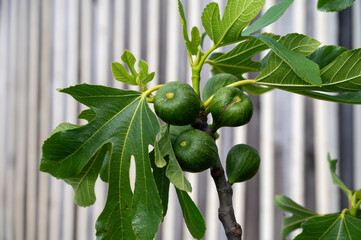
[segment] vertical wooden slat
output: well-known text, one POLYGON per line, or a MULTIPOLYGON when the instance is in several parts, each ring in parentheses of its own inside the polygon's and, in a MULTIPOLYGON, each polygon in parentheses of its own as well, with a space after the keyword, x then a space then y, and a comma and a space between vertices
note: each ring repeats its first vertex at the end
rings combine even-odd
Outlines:
MULTIPOLYGON (((7 111, 8 97, 7 92, 8 60, 8 30, 9 17, 8 10, 8 1, 1 1, 0 10, 0 112, 4 113, 7 111)), ((0 239, 6 239, 6 222, 5 217, 6 207, 5 203, 6 189, 6 171, 7 173, 6 165, 7 161, 6 146, 7 138, 6 140, 7 124, 6 118, 7 114, 2 114, 0 122, 0 132, 2 133, 0 137, 0 239)))
MULTIPOLYGON (((330 153, 332 158, 338 158, 338 152, 337 107, 338 104, 315 100, 314 103, 315 141, 315 157, 316 179, 316 210, 321 213, 325 213, 338 211, 339 201, 337 187, 332 182, 330 176, 327 158, 327 153, 330 153), (324 201, 325 197, 328 201, 324 201)), ((334 13, 326 13, 316 10, 316 3, 314 3, 315 19, 315 38, 324 44, 330 44, 337 45, 337 32, 337 15, 334 13)))
MULTIPOLYGON (((41 144, 49 135, 50 129, 50 107, 51 63, 51 43, 52 15, 52 2, 50 1, 42 0, 41 5, 41 46, 40 67, 41 71, 39 88, 40 94, 39 106, 40 114, 39 131, 41 144)), ((49 232, 49 224, 48 217, 49 211, 48 207, 49 187, 49 174, 40 172, 39 175, 38 185, 39 189, 38 204, 38 221, 37 226, 36 239, 43 240, 47 240, 49 232)))
MULTIPOLYGON (((95 26, 92 26, 92 0, 82 0, 80 3, 80 7, 81 11, 79 12, 81 16, 80 21, 81 21, 80 26, 80 56, 80 80, 79 78, 80 83, 91 83, 91 79, 92 70, 91 66, 92 58, 92 28, 95 26)), ((92 239, 95 237, 89 233, 88 228, 93 229, 95 225, 88 226, 89 219, 91 216, 90 212, 92 208, 85 208, 77 207, 76 230, 75 228, 76 234, 75 239, 80 240, 85 240, 92 239)), ((83 105, 80 106, 80 111, 84 110, 86 107, 83 105)), ((87 123, 84 120, 82 123, 83 124, 87 123)))
POLYGON ((16 73, 17 71, 15 82, 16 80, 16 127, 17 131, 16 140, 16 158, 15 187, 16 191, 15 198, 15 207, 14 211, 16 222, 15 239, 20 240, 24 239, 25 233, 24 234, 25 227, 23 219, 24 214, 25 192, 25 185, 26 157, 27 159, 26 150, 26 126, 27 120, 24 116, 27 111, 27 84, 28 80, 27 63, 27 54, 28 30, 28 2, 23 0, 19 0, 18 11, 19 14, 17 28, 18 34, 18 50, 16 56, 16 73), (22 69, 22 71, 18 71, 18 69, 22 69))
MULTIPOLYGON (((138 62, 141 56, 141 40, 142 36, 141 25, 141 11, 142 7, 141 4, 141 0, 131 0, 130 3, 130 7, 129 12, 130 10, 129 27, 129 49, 133 54, 137 60, 138 62)), ((131 86, 128 88, 135 90, 139 90, 139 86, 131 86)), ((134 182, 134 177, 133 180, 132 179, 130 180, 134 182)))
MULTIPOLYGON (((273 239, 274 233, 274 208, 273 204, 274 192, 274 185, 272 180, 275 179, 274 172, 274 123, 274 91, 261 95, 260 100, 261 104, 260 115, 260 155, 262 162, 260 169, 260 230, 260 240, 269 240, 273 239)), ((271 6, 275 4, 275 1, 267 1, 263 9, 264 12, 271 6)), ((274 32, 274 26, 272 25, 264 29, 265 32, 274 32)))
MULTIPOLYGON (((78 56, 79 18, 79 2, 75 1, 68 0, 66 3, 66 32, 65 65, 65 87, 74 85, 78 83, 78 56)), ((63 219, 61 232, 62 239, 73 239, 74 227, 74 217, 75 211, 73 197, 74 194, 71 186, 67 184, 63 183, 64 198, 62 211, 63 219)), ((65 96, 65 122, 77 123, 77 103, 73 98, 69 96, 65 96)))
MULTIPOLYGON (((361 147, 360 149, 361 143, 361 106, 355 105, 353 108, 354 112, 354 116, 353 120, 354 126, 354 189, 361 189, 361 173, 360 175, 361 167, 361 147)), ((354 48, 360 48, 361 46, 361 1, 356 1, 353 5, 353 44, 354 48)))
POLYGON ((159 84, 159 74, 157 71, 159 67, 159 39, 160 39, 159 35, 160 9, 160 0, 149 0, 148 7, 147 12, 148 10, 148 17, 147 21, 148 25, 147 26, 148 30, 147 41, 148 39, 147 46, 147 62, 149 65, 149 72, 155 72, 155 77, 153 81, 148 84, 148 88, 159 84))
MULTIPOLYGON (((65 94, 61 94, 56 91, 56 89, 65 87, 65 69, 64 64, 66 59, 65 52, 66 48, 65 44, 66 34, 66 1, 56 0, 54 2, 53 15, 54 19, 52 37, 54 55, 52 57, 52 80, 51 89, 52 105, 51 112, 52 116, 51 127, 53 129, 59 124, 64 121, 64 116, 66 107, 65 104, 65 94)), ((49 238, 52 239, 57 240, 61 238, 61 230, 63 222, 61 216, 61 207, 64 200, 63 187, 63 182, 52 177, 51 179, 50 204, 49 220, 50 224, 50 231, 49 238)))
MULTIPOLYGON (((117 62, 121 62, 121 55, 125 49, 125 0, 117 0, 119 1, 114 1, 114 18, 113 31, 114 35, 113 40, 113 61, 117 62)), ((124 84, 118 81, 113 80, 113 82, 116 87, 123 88, 124 84)))
MULTIPOLYGON (((18 47, 17 44, 17 39, 18 9, 18 4, 15 0, 10 2, 9 16, 9 59, 8 57, 9 65, 9 70, 7 78, 10 79, 7 86, 8 100, 9 102, 7 111, 7 130, 6 137, 7 141, 6 172, 6 182, 14 183, 16 177, 15 173, 16 141, 15 137, 16 135, 16 86, 17 58, 16 56, 18 47)), ((14 186, 8 184, 6 187, 6 235, 6 239, 15 239, 16 223, 14 212, 16 211, 14 201, 15 203, 15 190, 14 186)))
POLYGON ((28 105, 28 136, 27 140, 28 148, 27 154, 28 158, 27 169, 27 175, 26 186, 27 190, 26 203, 26 240, 36 240, 36 209, 37 201, 36 203, 37 183, 36 178, 38 175, 38 169, 37 164, 39 160, 39 150, 40 145, 38 141, 38 125, 39 117, 38 113, 39 109, 38 107, 39 81, 39 63, 40 57, 39 53, 40 51, 39 46, 40 37, 39 39, 40 27, 40 0, 34 0, 30 6, 30 25, 29 48, 29 55, 28 62, 29 66, 28 105))

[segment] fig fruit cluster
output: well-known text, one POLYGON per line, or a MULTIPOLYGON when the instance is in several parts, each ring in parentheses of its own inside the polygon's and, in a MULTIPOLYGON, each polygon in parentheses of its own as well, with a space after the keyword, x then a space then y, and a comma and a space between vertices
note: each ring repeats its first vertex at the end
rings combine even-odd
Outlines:
MULTIPOLYGON (((169 82, 163 85, 157 92, 154 98, 154 109, 159 118, 170 125, 169 131, 171 143, 176 157, 180 166, 184 171, 193 172, 201 172, 212 167, 218 167, 218 150, 214 139, 207 133, 198 129, 194 129, 192 126, 198 127, 196 123, 198 117, 209 113, 212 115, 213 123, 210 127, 215 131, 224 126, 233 127, 240 126, 249 122, 253 113, 253 106, 249 97, 244 93, 240 87, 224 87, 237 81, 237 78, 229 74, 220 74, 209 79, 204 88, 203 94, 203 98, 213 97, 207 109, 201 107, 202 103, 200 99, 191 86, 183 82, 169 82)), ((240 144, 235 146, 229 151, 226 163, 227 176, 230 183, 240 182, 248 180, 256 174, 259 168, 260 160, 258 153, 254 148, 244 144, 240 144)))

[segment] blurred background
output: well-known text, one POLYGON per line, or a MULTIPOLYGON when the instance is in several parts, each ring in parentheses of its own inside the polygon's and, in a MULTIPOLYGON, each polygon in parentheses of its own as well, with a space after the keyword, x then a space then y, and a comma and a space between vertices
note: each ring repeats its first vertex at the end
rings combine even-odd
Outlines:
MULTIPOLYGON (((41 144, 60 122, 80 123, 76 116, 83 108, 71 98, 55 90, 80 83, 101 84, 122 88, 126 87, 113 79, 110 65, 112 61, 120 62, 120 56, 125 49, 129 49, 137 58, 146 60, 156 76, 151 86, 169 81, 190 81, 190 69, 182 35, 176 0, 0 0, 0 221, 0 240, 86 240, 95 239, 95 222, 105 203, 108 186, 99 180, 96 185, 97 201, 93 206, 86 208, 77 207, 73 202, 73 192, 70 186, 38 170, 41 156, 41 144)), ((331 152, 331 157, 339 159, 339 174, 350 189, 361 188, 361 107, 323 102, 276 90, 260 96, 252 96, 255 109, 253 118, 247 126, 234 129, 222 129, 218 144, 223 162, 233 144, 246 143, 260 150, 262 161, 260 171, 250 182, 234 185, 234 202, 237 220, 242 224, 245 240, 269 240, 280 239, 281 211, 275 208, 273 201, 275 194, 284 194, 310 209, 322 213, 336 212, 348 205, 347 200, 332 183, 327 160, 327 153, 331 152)), ((361 1, 356 1, 352 7, 338 13, 327 13, 316 11, 316 0, 296 0, 279 21, 263 30, 283 35, 294 32, 310 35, 324 44, 341 45, 349 49, 361 47, 361 1)), ((187 175, 193 186, 192 197, 203 213, 207 224, 205 240, 226 239, 223 228, 218 220, 218 199, 213 181, 207 172, 187 175)), ((192 239, 183 221, 175 191, 171 187, 168 213, 156 239, 192 239)), ((202 29, 200 15, 208 0, 182 0, 186 14, 189 28, 195 25, 202 29)), ((202 74, 203 84, 210 75, 209 66, 205 66, 202 74)), ((279 1, 267 0, 263 12, 279 1)), ((208 38, 205 43, 206 48, 212 46, 208 38)), ((226 1, 218 0, 219 5, 224 7, 226 1)), ((227 46, 223 51, 231 50, 232 46, 227 46)))

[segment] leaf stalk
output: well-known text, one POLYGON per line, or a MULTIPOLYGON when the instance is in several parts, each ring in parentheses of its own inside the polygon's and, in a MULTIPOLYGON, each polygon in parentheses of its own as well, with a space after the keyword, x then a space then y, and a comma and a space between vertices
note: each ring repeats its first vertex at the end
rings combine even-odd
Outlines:
MULTIPOLYGON (((226 86, 224 87, 235 87, 248 84, 252 84, 256 83, 256 80, 250 79, 246 80, 241 80, 233 83, 226 86)), ((204 104, 204 107, 207 107, 210 103, 212 100, 214 96, 214 93, 212 96, 208 98, 204 104)))

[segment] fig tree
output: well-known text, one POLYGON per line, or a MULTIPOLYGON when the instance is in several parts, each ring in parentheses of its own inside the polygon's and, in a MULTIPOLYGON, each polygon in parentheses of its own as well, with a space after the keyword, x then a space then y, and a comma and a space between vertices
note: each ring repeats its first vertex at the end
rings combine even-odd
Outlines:
POLYGON ((252 116, 253 112, 253 106, 251 101, 248 96, 243 93, 240 89, 233 87, 224 87, 217 91, 209 105, 209 109, 212 115, 213 119, 213 125, 214 129, 226 126, 230 127, 234 127, 243 125, 249 122, 252 116))
POLYGON ((182 132, 176 139, 174 145, 174 151, 178 161, 180 165, 184 171, 193 172, 201 172, 213 166, 217 165, 218 152, 217 147, 212 137, 206 133, 200 130, 196 129, 192 129, 182 132))
POLYGON ((258 171, 260 164, 260 157, 256 149, 248 145, 244 144, 239 144, 232 147, 227 156, 226 163, 226 172, 228 177, 228 181, 232 184, 236 182, 242 182, 251 179, 258 171))
POLYGON ((191 86, 186 83, 177 81, 175 82, 169 82, 165 84, 158 90, 156 95, 154 99, 154 106, 156 114, 160 117, 163 121, 172 125, 187 125, 191 124, 195 121, 199 114, 201 105, 199 97, 196 94, 191 86))

